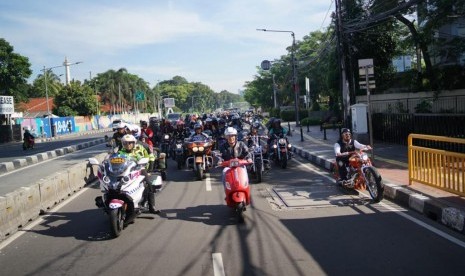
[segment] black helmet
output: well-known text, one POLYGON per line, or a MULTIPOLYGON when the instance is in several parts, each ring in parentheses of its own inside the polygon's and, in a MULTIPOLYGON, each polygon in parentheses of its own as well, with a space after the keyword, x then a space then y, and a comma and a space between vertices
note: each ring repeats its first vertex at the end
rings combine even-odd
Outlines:
POLYGON ((196 123, 194 126, 194 130, 198 129, 202 129, 202 125, 200 123, 196 123))

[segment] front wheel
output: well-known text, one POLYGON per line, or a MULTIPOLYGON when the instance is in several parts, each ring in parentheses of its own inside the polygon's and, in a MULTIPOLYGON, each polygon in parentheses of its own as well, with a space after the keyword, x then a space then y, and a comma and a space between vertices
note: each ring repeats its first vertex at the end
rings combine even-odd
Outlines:
POLYGON ((288 159, 287 152, 283 154, 281 154, 281 166, 284 170, 287 167, 288 159))
POLYGON ((118 237, 123 229, 124 225, 124 220, 121 208, 116 208, 118 209, 111 209, 109 213, 110 222, 111 226, 111 231, 113 235, 114 238, 118 237))
POLYGON ((365 170, 365 175, 366 183, 368 191, 374 202, 379 202, 383 199, 384 195, 384 184, 382 183, 382 179, 378 171, 373 167, 367 167, 365 170))
POLYGON ((204 176, 203 164, 202 163, 198 163, 197 165, 196 163, 196 172, 197 180, 202 180, 204 176))
POLYGON ((257 181, 257 183, 261 183, 263 174, 262 167, 262 166, 261 162, 257 162, 255 165, 257 181))

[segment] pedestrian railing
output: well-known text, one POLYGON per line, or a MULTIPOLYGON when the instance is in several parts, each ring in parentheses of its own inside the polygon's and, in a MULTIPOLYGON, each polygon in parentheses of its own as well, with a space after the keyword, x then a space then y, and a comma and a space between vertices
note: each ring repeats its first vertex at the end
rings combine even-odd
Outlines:
POLYGON ((465 144, 465 139, 429 135, 413 134, 408 135, 408 156, 409 178, 409 186, 414 181, 459 195, 465 196, 465 154, 453 151, 454 148, 462 148, 465 144))

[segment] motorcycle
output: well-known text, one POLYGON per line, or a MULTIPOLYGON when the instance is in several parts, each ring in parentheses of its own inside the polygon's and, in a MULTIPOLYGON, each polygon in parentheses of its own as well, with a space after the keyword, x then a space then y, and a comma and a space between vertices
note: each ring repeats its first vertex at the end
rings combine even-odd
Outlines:
POLYGON ((186 149, 187 147, 189 157, 187 157, 186 162, 186 167, 192 167, 198 180, 205 178, 205 174, 208 170, 212 168, 213 164, 213 159, 211 155, 212 148, 214 145, 214 141, 210 139, 205 141, 186 142, 186 149))
MULTIPOLYGON (((368 190, 369 193, 374 202, 380 202, 384 196, 384 186, 381 175, 373 165, 367 153, 363 150, 357 150, 349 153, 349 165, 347 168, 347 179, 341 183, 343 188, 359 190, 368 190)), ((339 178, 339 166, 338 162, 333 162, 333 175, 337 181, 339 178)))
POLYGON ((290 150, 292 146, 288 141, 289 140, 282 135, 275 138, 272 145, 273 153, 272 155, 274 160, 276 164, 281 166, 284 170, 287 166, 288 161, 292 156, 291 152, 290 150))
POLYGON ((223 176, 222 178, 225 194, 226 205, 233 209, 240 222, 244 222, 244 211, 246 211, 246 206, 250 205, 251 200, 251 196, 248 175, 245 166, 250 165, 249 161, 245 160, 237 159, 231 159, 227 161, 222 160, 218 154, 218 166, 225 168, 223 171, 223 176))
POLYGON ((184 159, 185 159, 184 153, 183 140, 179 139, 178 138, 175 142, 174 151, 174 156, 176 163, 177 161, 177 166, 178 170, 181 169, 184 163, 184 159))
POLYGON ((35 141, 36 140, 32 137, 28 137, 28 138, 23 139, 23 145, 22 143, 23 150, 32 149, 34 149, 35 141))
POLYGON ((259 184, 262 180, 263 173, 266 171, 269 166, 265 166, 269 164, 269 160, 262 157, 264 156, 263 151, 264 151, 263 146, 260 145, 259 140, 261 138, 269 138, 266 136, 261 136, 255 135, 257 136, 250 136, 249 139, 252 139, 253 142, 251 147, 248 149, 250 150, 252 154, 251 155, 253 163, 250 166, 250 170, 256 177, 259 184))
MULTIPOLYGON (((89 158, 89 164, 98 166, 98 176, 101 192, 104 194, 95 198, 95 204, 105 212, 109 216, 111 233, 115 238, 119 236, 122 230, 136 218, 142 211, 147 211, 147 207, 140 205, 144 202, 143 197, 145 176, 141 175, 141 171, 148 162, 149 158, 142 158, 137 163, 131 158, 123 154, 113 153, 108 156, 100 165, 96 158, 89 158)), ((156 191, 162 187, 162 181, 161 176, 157 175, 150 183, 156 191)))
POLYGON ((163 153, 165 153, 167 158, 169 158, 171 153, 171 135, 169 134, 164 134, 162 140, 160 144, 160 148, 163 153))

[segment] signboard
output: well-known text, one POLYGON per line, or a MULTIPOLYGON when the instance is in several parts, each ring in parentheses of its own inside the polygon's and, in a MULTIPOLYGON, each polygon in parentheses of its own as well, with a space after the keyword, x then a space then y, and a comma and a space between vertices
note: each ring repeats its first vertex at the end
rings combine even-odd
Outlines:
POLYGON ((173 98, 164 98, 163 101, 164 99, 164 104, 165 108, 170 108, 175 107, 175 99, 173 98))
POLYGON ((146 100, 145 99, 145 95, 143 91, 136 91, 135 96, 135 100, 139 102, 142 101, 146 100))
POLYGON ((14 112, 14 103, 13 96, 0 96, 0 114, 13 114, 14 112))
POLYGON ((359 59, 358 62, 359 72, 359 76, 360 78, 359 83, 360 89, 366 89, 367 87, 367 80, 368 82, 368 86, 371 90, 376 88, 376 86, 374 78, 374 70, 373 59, 359 59))
POLYGON ((261 63, 261 68, 264 70, 269 70, 271 67, 271 62, 267 60, 263 60, 261 63))

